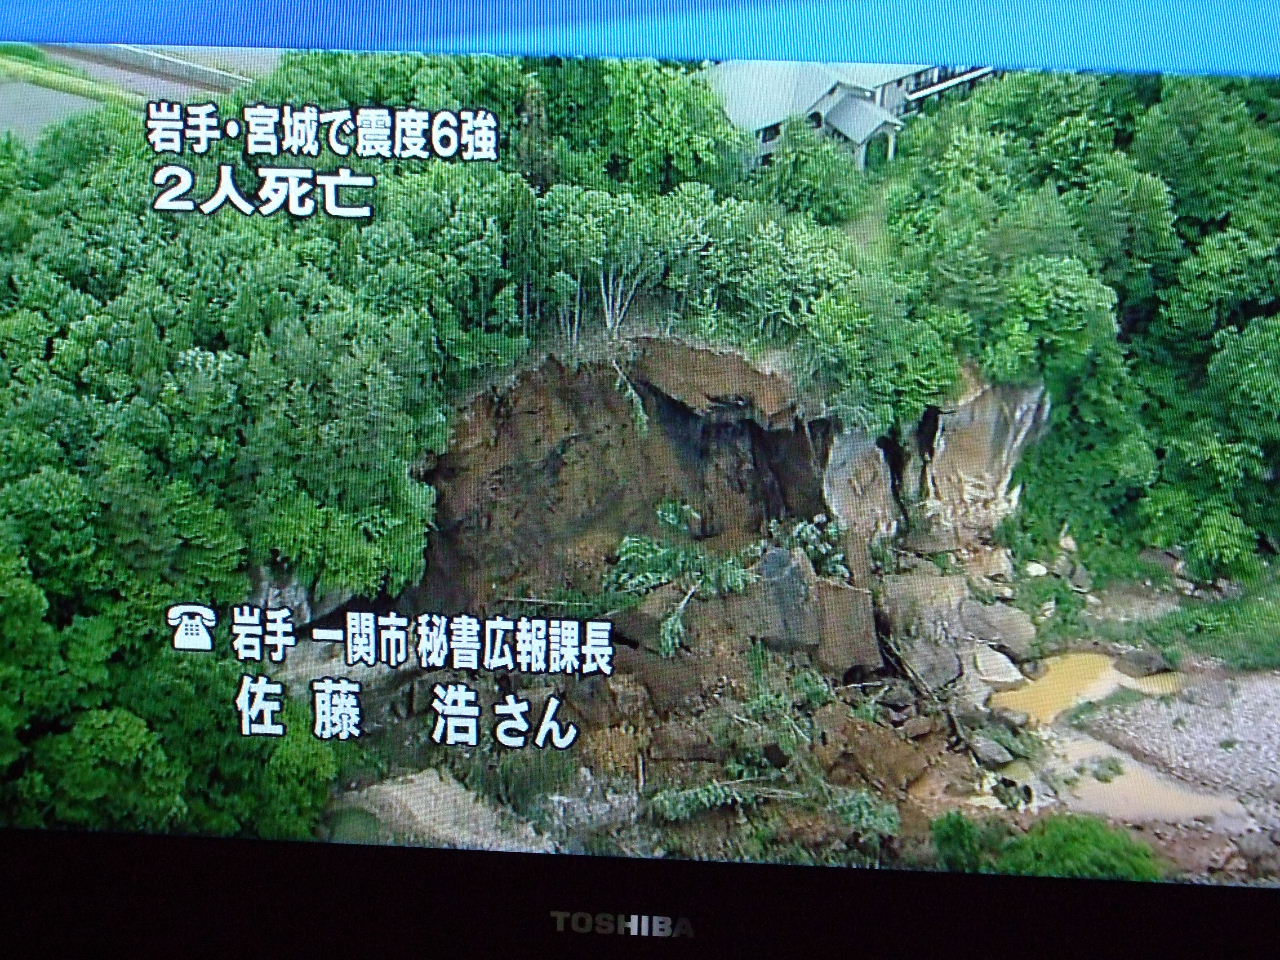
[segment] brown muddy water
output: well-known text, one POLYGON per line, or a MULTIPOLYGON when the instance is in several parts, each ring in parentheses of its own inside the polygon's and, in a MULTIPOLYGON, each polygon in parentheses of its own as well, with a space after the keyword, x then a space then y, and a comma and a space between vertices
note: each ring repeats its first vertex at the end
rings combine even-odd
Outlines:
MULTIPOLYGON (((1033 786, 1032 810, 1059 803, 1070 811, 1093 814, 1128 823, 1213 823, 1219 829, 1244 830, 1250 816, 1237 799, 1227 795, 1194 788, 1083 732, 1054 724, 1076 706, 1103 699, 1123 688, 1151 696, 1175 695, 1182 688, 1186 676, 1173 671, 1132 679, 1115 668, 1113 658, 1103 653, 1079 652, 1047 658, 1045 675, 1019 688, 994 694, 990 705, 1025 712, 1038 727, 1049 748, 1047 757, 1035 768, 1021 760, 1009 765, 990 779, 994 782, 1002 777, 1033 786)), ((988 807, 993 797, 981 796, 974 801, 988 807)))
POLYGON ((1185 677, 1177 671, 1171 671, 1140 678, 1129 677, 1115 668, 1112 657, 1102 653, 1080 652, 1047 658, 1044 662, 1047 671, 1042 677, 1019 688, 994 694, 990 702, 992 707, 1001 707, 1026 713, 1038 724, 1047 725, 1052 723, 1068 710, 1078 705, 1103 699, 1121 688, 1130 689, 1149 695, 1171 695, 1181 690, 1185 677))
POLYGON ((1072 734, 1059 744, 1064 763, 1079 778, 1071 788, 1065 804, 1073 811, 1095 814, 1131 823, 1155 822, 1180 823, 1195 821, 1213 822, 1218 828, 1246 827, 1250 816, 1239 801, 1227 795, 1198 790, 1159 772, 1113 746, 1082 734, 1072 734), (1104 783, 1089 771, 1099 769, 1109 759, 1119 765, 1120 773, 1104 783))

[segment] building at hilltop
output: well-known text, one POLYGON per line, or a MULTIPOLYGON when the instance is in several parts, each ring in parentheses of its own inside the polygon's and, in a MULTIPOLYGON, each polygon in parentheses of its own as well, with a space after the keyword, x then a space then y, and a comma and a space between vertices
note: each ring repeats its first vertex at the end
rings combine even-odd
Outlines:
POLYGON ((919 109, 928 100, 956 88, 971 88, 974 83, 992 73, 992 68, 967 66, 951 67, 905 64, 813 63, 772 61, 723 61, 708 68, 705 78, 721 99, 728 118, 740 128, 750 131, 756 139, 758 161, 765 163, 781 141, 783 123, 794 117, 805 117, 817 128, 849 145, 860 168, 865 168, 868 148, 876 138, 885 137, 890 160, 896 151, 896 135, 902 124, 902 117, 919 109))

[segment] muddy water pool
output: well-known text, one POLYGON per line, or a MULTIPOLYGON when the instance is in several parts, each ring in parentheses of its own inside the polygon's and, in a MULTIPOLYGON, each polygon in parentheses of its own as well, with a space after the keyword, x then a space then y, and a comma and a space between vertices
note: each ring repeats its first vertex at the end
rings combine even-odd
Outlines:
POLYGON ((1129 677, 1115 668, 1113 658, 1103 653, 1079 652, 1047 658, 1044 662, 1046 670, 1042 677, 1016 689, 995 693, 990 702, 992 707, 1001 707, 1027 713, 1037 724, 1046 725, 1052 723, 1068 710, 1083 703, 1098 701, 1123 688, 1151 695, 1171 695, 1181 689, 1184 679, 1182 674, 1172 671, 1141 678, 1129 677))
MULTIPOLYGON (((990 705, 1027 713, 1049 747, 1045 758, 1034 766, 1021 760, 1008 765, 989 778, 993 784, 1003 778, 1032 788, 1031 810, 1057 803, 1072 811, 1099 815, 1123 822, 1203 823, 1233 832, 1246 829, 1250 816, 1236 798, 1190 786, 1104 742, 1060 722, 1074 707, 1103 699, 1124 688, 1152 697, 1176 694, 1185 683, 1185 675, 1172 671, 1132 679, 1115 668, 1113 658, 1103 653, 1081 652, 1046 658, 1044 676, 1017 689, 993 694, 990 705)), ((974 801, 989 807, 994 798, 986 791, 974 801)))

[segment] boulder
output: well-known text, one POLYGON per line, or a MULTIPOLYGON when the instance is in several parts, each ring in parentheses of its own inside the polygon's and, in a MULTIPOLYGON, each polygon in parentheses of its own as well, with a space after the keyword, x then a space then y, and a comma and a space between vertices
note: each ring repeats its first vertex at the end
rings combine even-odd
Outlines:
POLYGON ((982 645, 970 639, 960 639, 955 645, 962 667, 961 677, 947 686, 947 695, 953 710, 966 706, 983 707, 989 700, 997 686, 1011 688, 1014 682, 1007 676, 1003 683, 993 684, 980 675, 978 667, 978 652, 982 645))
POLYGON ((884 577, 879 605, 892 635, 892 643, 911 679, 929 692, 936 692, 958 680, 963 669, 954 644, 955 625, 961 606, 969 592, 969 583, 961 576, 924 576, 918 572, 884 577))
POLYGON ((1280 876, 1280 831, 1273 830, 1269 834, 1259 833, 1250 833, 1236 838, 1235 843, 1241 854, 1247 862, 1249 876, 1256 878, 1280 876))
POLYGON ((1139 649, 1127 653, 1118 658, 1114 664, 1117 670, 1129 677, 1140 678, 1171 670, 1172 666, 1160 651, 1150 649, 1139 649))
POLYGON ((1239 583, 1222 578, 1218 578, 1213 585, 1214 591, 1220 599, 1235 599, 1240 597, 1244 594, 1244 589, 1239 583))
POLYGON ((1085 567, 1080 564, 1075 564, 1069 576, 1068 581, 1073 590, 1080 593, 1087 593, 1092 589, 1094 584, 1093 577, 1085 567))
POLYGON ((772 766, 778 769, 783 769, 790 763, 790 757, 777 742, 765 745, 763 752, 766 761, 772 766))
POLYGON ((1026 576, 1034 578, 1043 577, 1049 574, 1049 570, 1045 565, 1038 562, 1033 561, 1027 563, 1024 569, 1026 576))
POLYGON ((876 635, 871 597, 867 591, 834 581, 820 580, 816 584, 815 595, 821 616, 821 638, 816 654, 819 663, 828 672, 840 678, 854 665, 879 670, 883 663, 876 635))
POLYGON ((755 568, 760 580, 737 601, 736 619, 743 634, 777 651, 786 653, 801 649, 813 649, 821 645, 822 613, 813 602, 817 579, 810 562, 802 550, 770 547, 755 568))
POLYGON ((911 677, 919 682, 929 693, 936 693, 959 679, 962 673, 961 659, 953 645, 946 639, 920 634, 900 637, 895 640, 898 654, 911 677))
POLYGON ((613 617, 615 637, 630 645, 645 647, 654 652, 659 649, 659 634, 662 622, 680 602, 686 592, 674 584, 666 584, 648 593, 639 605, 620 612, 613 617))
POLYGON ((1139 559, 1145 562, 1157 565, 1163 568, 1174 577, 1182 577, 1185 571, 1185 563, 1179 550, 1164 550, 1152 548, 1146 548, 1139 553, 1139 559))
POLYGON ((988 606, 967 599, 961 604, 960 617, 962 630, 975 638, 1000 650, 1016 661, 1023 661, 1032 657, 1036 631, 1030 616, 1017 608, 1002 603, 988 606))
POLYGON ((919 576, 941 577, 942 573, 938 566, 931 560, 905 553, 899 555, 897 559, 899 575, 908 574, 919 576))
POLYGON ((979 733, 970 739, 970 745, 976 759, 982 766, 993 769, 1003 766, 1013 761, 1013 755, 1004 747, 991 738, 979 733))
POLYGON ((886 685, 880 699, 881 704, 896 709, 902 709, 915 702, 916 696, 909 684, 900 680, 895 680, 886 685))
POLYGON ((953 706, 953 715, 958 723, 966 729, 974 729, 982 726, 990 722, 992 715, 990 710, 980 704, 962 702, 953 706))
POLYGON ((760 578, 742 593, 718 598, 698 598, 686 609, 685 624, 703 649, 718 639, 729 639, 745 650, 754 639, 762 642, 771 649, 783 653, 802 651, 813 657, 826 672, 840 678, 853 666, 878 671, 883 665, 876 634, 870 591, 817 576, 803 550, 768 549, 754 570, 760 578))
POLYGON ((976 550, 964 560, 964 567, 969 576, 982 579, 997 581, 1010 581, 1013 577, 1013 565, 1009 550, 999 547, 976 550))
POLYGON ((950 553, 959 549, 962 545, 958 530, 942 522, 936 522, 921 526, 915 526, 904 535, 901 545, 906 549, 919 554, 928 555, 950 553))
POLYGON ((1030 718, 1028 713, 1008 708, 1000 707, 992 710, 992 719, 1012 732, 1016 732, 1029 724, 1030 718))
POLYGON ((640 802, 639 794, 633 787, 620 785, 617 781, 606 778, 598 779, 588 768, 580 768, 577 782, 562 788, 544 799, 544 808, 547 821, 544 831, 547 835, 564 838, 562 850, 581 850, 589 838, 603 833, 623 830, 636 819, 640 802))
POLYGON ((918 494, 926 513, 934 519, 935 529, 953 531, 963 545, 989 542, 995 527, 1017 508, 1021 489, 1012 482, 1013 473, 1025 449, 1039 437, 1048 424, 1050 400, 1043 385, 993 385, 986 383, 976 369, 968 368, 957 400, 937 416, 931 439, 919 454, 911 453, 903 473, 908 498, 913 475, 922 477, 918 494))
MULTIPOLYGON (((660 713, 665 714, 688 704, 701 694, 702 684, 699 672, 692 656, 686 653, 677 653, 674 657, 666 658, 643 651, 630 651, 618 658, 618 669, 633 673, 647 691, 654 708, 660 713)), ((619 655, 626 648, 618 648, 619 655)))
POLYGON ((1030 680, 1037 680, 1043 677, 1047 672, 1047 667, 1042 660, 1028 660, 1019 664, 1022 673, 1030 680))
POLYGON ((933 716, 922 716, 913 717, 905 722, 901 728, 901 733, 910 740, 918 739, 936 731, 938 727, 938 720, 933 716))
POLYGON ((891 633, 898 638, 914 631, 938 632, 937 628, 955 618, 962 602, 968 596, 968 583, 964 576, 932 576, 913 573, 901 575, 888 575, 883 578, 880 599, 880 608, 886 619, 891 633))
POLYGON ((1026 684, 1026 678, 1014 663, 1002 653, 990 647, 979 645, 973 652, 973 661, 979 679, 996 691, 1003 691, 1015 689, 1026 684))
POLYGON ((977 581, 976 587, 996 600, 1013 601, 1017 596, 1016 589, 1010 584, 998 581, 989 581, 977 581))
MULTIPOLYGON (((413 774, 394 777, 336 797, 331 806, 331 823, 340 814, 347 823, 362 810, 369 824, 363 829, 372 832, 379 842, 395 842, 489 850, 553 852, 558 848, 549 837, 539 835, 530 823, 515 818, 510 811, 501 812, 476 794, 464 787, 445 771, 428 769, 413 774)), ((371 842, 367 835, 360 838, 360 842, 371 842)))

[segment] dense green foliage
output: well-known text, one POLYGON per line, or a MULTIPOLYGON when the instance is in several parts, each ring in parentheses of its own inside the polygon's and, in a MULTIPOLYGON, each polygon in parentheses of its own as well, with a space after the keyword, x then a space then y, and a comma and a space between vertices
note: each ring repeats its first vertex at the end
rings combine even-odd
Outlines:
POLYGON ((1166 870, 1153 850, 1122 829, 1110 827, 1097 818, 1072 815, 1053 815, 1039 820, 1024 834, 1010 834, 1007 828, 996 822, 976 823, 956 810, 936 819, 931 826, 934 847, 940 868, 954 871, 1007 873, 1034 876, 1152 881, 1162 879, 1166 870))
POLYGON ((1127 542, 1184 547, 1194 574, 1254 573, 1260 548, 1274 550, 1277 532, 1271 486, 1278 448, 1275 435, 1276 331, 1269 315, 1274 297, 1280 131, 1250 115, 1244 94, 1270 87, 1200 80, 1023 75, 1001 79, 912 129, 903 149, 918 165, 905 181, 890 186, 891 220, 926 273, 929 305, 963 309, 973 322, 975 355, 988 375, 1001 380, 1045 379, 1054 398, 1053 430, 1022 467, 1026 488, 1021 529, 1032 541, 1049 542, 1066 522, 1083 536, 1085 552, 1127 542))
MULTIPOLYGON (((628 536, 619 544, 617 561, 605 576, 602 584, 604 595, 618 593, 639 597, 661 586, 673 583, 685 592, 683 598, 673 606, 661 624, 658 650, 662 656, 673 656, 685 643, 687 633, 683 620, 684 611, 695 595, 716 596, 741 592, 756 579, 756 574, 747 568, 747 562, 755 554, 718 556, 687 543, 665 542, 648 537, 628 536)), ((657 505, 656 512, 660 523, 684 537, 690 537, 701 518, 693 507, 680 501, 668 500, 657 505)))
POLYGON ((817 223, 826 225, 843 224, 857 217, 870 192, 867 178, 850 174, 848 149, 814 129, 808 121, 797 119, 786 124, 781 143, 772 155, 770 164, 759 168, 743 183, 743 197, 779 204, 789 210, 810 215, 817 223))
MULTIPOLYGON (((172 652, 163 610, 171 603, 197 601, 225 609, 249 598, 261 570, 280 572, 316 592, 374 596, 400 590, 420 574, 434 491, 410 477, 411 464, 446 441, 443 392, 463 386, 474 371, 509 361, 522 341, 512 299, 501 300, 502 252, 522 179, 489 167, 430 166, 383 179, 373 224, 222 216, 174 218, 151 212, 153 158, 142 148, 140 115, 113 107, 55 128, 28 157, 7 143, 0 169, 0 343, 4 353, 0 458, 0 634, 6 639, 0 661, 0 801, 10 821, 307 837, 326 799, 336 767, 330 748, 311 739, 305 710, 292 717, 284 740, 240 739, 233 704, 241 670, 233 661, 172 652)), ((200 174, 219 161, 243 163, 230 146, 192 161, 200 174)))
MULTIPOLYGON (((171 602, 244 603, 267 572, 319 594, 390 596, 419 578, 435 493, 414 477, 414 463, 448 445, 448 400, 547 337, 578 343, 656 328, 749 347, 784 347, 809 386, 846 425, 909 437, 922 412, 951 398, 967 367, 1000 382, 1045 381, 1053 397, 1053 429, 1023 465, 1024 507, 1009 535, 1020 548, 1051 542, 1068 522, 1085 555, 1149 544, 1183 547, 1196 575, 1252 574, 1280 542, 1275 493, 1280 336, 1276 310, 1280 153, 1275 86, 1262 82, 1030 74, 1005 76, 907 126, 899 159, 869 180, 833 145, 796 126, 774 165, 750 173, 744 145, 693 68, 660 63, 312 54, 287 56, 275 74, 226 98, 229 110, 247 102, 490 107, 504 123, 499 165, 359 160, 378 180, 373 221, 158 215, 139 112, 118 104, 54 128, 33 151, 0 143, 0 804, 12 822, 309 836, 337 766, 296 715, 283 741, 239 740, 232 707, 238 664, 171 652, 161 611, 171 602)), ((656 563, 693 586, 732 589, 692 547, 633 542, 628 561, 641 581, 656 563)), ((204 184, 221 162, 253 175, 233 143, 188 160, 204 184)))
POLYGON ((712 595, 740 592, 755 578, 737 557, 715 557, 696 547, 677 544, 668 544, 645 537, 629 536, 619 546, 618 560, 606 578, 606 587, 630 592, 643 593, 667 583, 676 583, 687 589, 696 587, 712 595))
POLYGON ((750 805, 757 800, 756 793, 752 786, 715 780, 692 787, 672 787, 655 791, 648 799, 648 808, 650 815, 661 821, 674 822, 686 821, 710 810, 722 807, 750 805))
POLYGON ((1124 830, 1111 827, 1097 818, 1066 815, 1047 817, 1038 822, 1025 834, 1011 840, 994 866, 997 872, 1036 876, 1154 881, 1163 878, 1164 870, 1150 847, 1134 839, 1124 830))
POLYGON ((931 825, 931 835, 938 866, 945 870, 955 872, 977 872, 983 865, 988 845, 984 841, 979 825, 958 811, 950 811, 933 821, 931 825))

